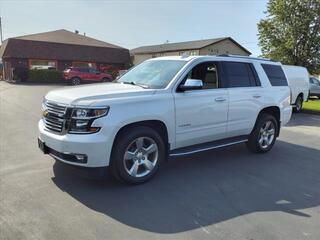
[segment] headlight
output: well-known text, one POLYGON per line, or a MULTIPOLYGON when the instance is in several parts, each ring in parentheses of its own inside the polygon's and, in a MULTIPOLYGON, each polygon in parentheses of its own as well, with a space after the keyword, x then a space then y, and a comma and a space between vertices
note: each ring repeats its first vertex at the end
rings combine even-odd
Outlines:
POLYGON ((69 131, 68 132, 70 133, 85 134, 98 132, 100 129, 100 127, 93 127, 91 126, 94 120, 103 116, 107 115, 109 109, 108 107, 106 108, 74 108, 72 111, 71 115, 71 119, 68 127, 69 131))
POLYGON ((104 116, 108 113, 109 108, 96 108, 92 109, 82 108, 74 108, 72 112, 72 118, 75 119, 89 119, 96 118, 104 116))

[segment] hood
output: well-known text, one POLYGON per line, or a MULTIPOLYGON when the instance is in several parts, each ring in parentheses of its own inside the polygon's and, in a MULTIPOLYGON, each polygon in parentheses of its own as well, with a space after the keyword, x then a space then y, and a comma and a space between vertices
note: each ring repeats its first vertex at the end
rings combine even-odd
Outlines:
POLYGON ((79 106, 92 106, 100 102, 108 101, 108 99, 136 97, 135 96, 151 95, 156 91, 152 89, 145 89, 141 87, 127 84, 113 83, 99 83, 97 84, 84 85, 73 87, 68 87, 56 90, 50 91, 45 97, 47 100, 68 105, 79 106))

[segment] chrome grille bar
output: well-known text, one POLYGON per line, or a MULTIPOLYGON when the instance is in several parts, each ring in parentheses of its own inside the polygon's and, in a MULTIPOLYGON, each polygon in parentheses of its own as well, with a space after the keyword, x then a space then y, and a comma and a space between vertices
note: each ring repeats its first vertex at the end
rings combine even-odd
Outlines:
POLYGON ((46 101, 44 104, 45 106, 43 118, 45 126, 46 129, 50 131, 58 133, 62 133, 62 132, 64 128, 66 109, 67 110, 66 106, 59 104, 51 102, 46 101))

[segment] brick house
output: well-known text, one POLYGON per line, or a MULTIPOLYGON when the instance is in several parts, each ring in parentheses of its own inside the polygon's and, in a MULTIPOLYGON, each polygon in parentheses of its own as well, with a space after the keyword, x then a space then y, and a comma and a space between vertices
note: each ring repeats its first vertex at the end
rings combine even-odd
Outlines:
POLYGON ((21 69, 33 69, 37 68, 48 69, 56 69, 62 71, 68 67, 72 66, 93 67, 99 69, 105 67, 112 66, 121 69, 130 62, 129 50, 112 44, 62 29, 54 31, 11 38, 4 41, 0 49, 0 58, 2 58, 3 70, 4 79, 12 79, 14 70, 18 68, 21 69))

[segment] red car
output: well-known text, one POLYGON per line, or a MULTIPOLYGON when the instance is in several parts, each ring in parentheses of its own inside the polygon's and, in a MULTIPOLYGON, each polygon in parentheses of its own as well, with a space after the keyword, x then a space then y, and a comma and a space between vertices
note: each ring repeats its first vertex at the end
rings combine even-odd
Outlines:
POLYGON ((113 79, 111 75, 106 73, 100 72, 100 71, 93 68, 77 67, 70 67, 63 71, 63 76, 66 81, 72 85, 78 85, 82 83, 83 82, 111 82, 113 79))

